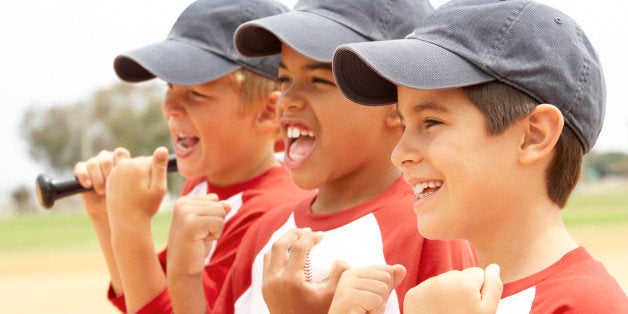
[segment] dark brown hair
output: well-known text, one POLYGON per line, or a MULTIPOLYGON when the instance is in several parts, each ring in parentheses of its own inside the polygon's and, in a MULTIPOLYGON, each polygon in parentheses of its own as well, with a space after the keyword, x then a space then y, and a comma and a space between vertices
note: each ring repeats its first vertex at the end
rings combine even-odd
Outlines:
MULTIPOLYGON (((463 88, 467 96, 478 107, 485 117, 487 122, 487 134, 492 135, 500 135, 510 126, 529 115, 539 102, 521 91, 509 85, 496 81, 486 83, 470 86, 463 88)), ((580 175, 583 156, 583 150, 582 146, 573 132, 569 127, 565 126, 555 147, 555 153, 546 173, 547 192, 551 200, 561 208, 565 206, 569 196, 578 182, 580 175)))

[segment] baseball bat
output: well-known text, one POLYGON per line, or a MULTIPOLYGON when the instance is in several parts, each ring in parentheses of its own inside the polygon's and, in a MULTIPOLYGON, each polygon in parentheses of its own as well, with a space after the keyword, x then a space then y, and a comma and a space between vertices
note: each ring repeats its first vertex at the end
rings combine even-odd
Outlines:
MULTIPOLYGON (((36 180, 36 192, 40 205, 45 208, 48 209, 52 207, 57 199, 91 190, 91 188, 85 188, 81 186, 77 178, 62 180, 51 179, 43 174, 39 174, 36 180)), ((170 154, 168 160, 167 173, 177 172, 176 155, 170 154)))

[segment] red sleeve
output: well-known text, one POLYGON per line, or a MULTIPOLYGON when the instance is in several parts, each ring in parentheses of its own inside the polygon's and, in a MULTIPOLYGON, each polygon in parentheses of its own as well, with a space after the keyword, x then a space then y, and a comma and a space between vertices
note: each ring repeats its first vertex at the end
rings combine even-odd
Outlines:
POLYGON ((110 283, 108 291, 107 296, 107 297, 111 304, 118 309, 121 313, 126 313, 126 308, 124 295, 116 296, 110 283))
POLYGON ((596 278, 584 276, 574 280, 567 280, 563 282, 552 282, 550 285, 558 283, 562 284, 548 288, 537 287, 537 294, 543 294, 543 297, 536 297, 530 313, 573 313, 577 314, 600 313, 628 313, 628 298, 625 292, 619 286, 615 280, 609 274, 600 274, 601 276, 596 278))
POLYGON ((147 304, 142 307, 137 313, 140 314, 156 314, 158 313, 169 314, 173 313, 171 301, 167 288, 158 295, 147 304))

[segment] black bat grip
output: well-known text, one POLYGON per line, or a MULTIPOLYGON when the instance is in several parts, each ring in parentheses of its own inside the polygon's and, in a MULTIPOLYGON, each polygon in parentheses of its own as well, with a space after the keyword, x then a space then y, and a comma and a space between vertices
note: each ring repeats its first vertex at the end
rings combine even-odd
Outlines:
MULTIPOLYGON (((91 190, 91 188, 85 188, 81 186, 77 178, 62 180, 54 180, 40 173, 36 180, 36 193, 41 206, 45 208, 51 208, 54 204, 55 200, 61 198, 91 190)), ((176 156, 172 153, 168 159, 167 173, 177 172, 176 156)))

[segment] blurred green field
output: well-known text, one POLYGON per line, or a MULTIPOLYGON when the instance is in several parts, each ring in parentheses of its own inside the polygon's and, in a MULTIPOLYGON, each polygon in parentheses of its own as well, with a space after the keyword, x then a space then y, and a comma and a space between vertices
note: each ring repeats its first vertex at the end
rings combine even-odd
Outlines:
POLYGON ((563 212, 563 219, 567 226, 592 225, 617 224, 628 224, 628 187, 617 187, 605 190, 593 191, 576 191, 572 196, 563 212))
MULTIPOLYGON (((83 212, 67 213, 56 213, 49 211, 44 213, 0 218, 0 253, 37 251, 42 250, 80 250, 98 246, 88 217, 83 212)), ((597 191, 578 191, 573 195, 562 214, 567 227, 571 229, 586 226, 602 226, 610 224, 617 225, 625 225, 628 231, 628 186, 597 191)), ((170 211, 163 211, 154 217, 153 232, 157 248, 161 247, 166 241, 171 215, 170 211)))
MULTIPOLYGON (((45 212, 45 213, 0 218, 0 253, 18 252, 25 253, 31 251, 66 250, 80 250, 99 247, 90 220, 84 212, 67 213, 45 212)), ((153 235, 158 249, 165 244, 171 217, 171 211, 165 211, 157 214, 153 219, 153 235)))

